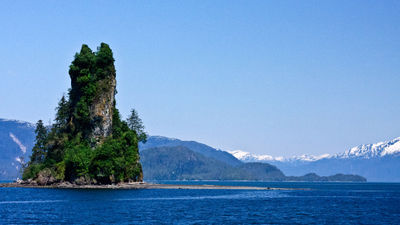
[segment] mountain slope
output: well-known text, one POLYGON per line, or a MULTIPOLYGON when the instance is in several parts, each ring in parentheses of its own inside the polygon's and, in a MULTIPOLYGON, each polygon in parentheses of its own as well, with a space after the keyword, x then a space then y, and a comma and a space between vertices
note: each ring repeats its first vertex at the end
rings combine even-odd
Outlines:
POLYGON ((224 151, 213 148, 204 144, 193 141, 183 141, 178 139, 170 138, 159 136, 150 136, 145 144, 140 144, 139 149, 143 150, 155 147, 167 146, 168 147, 179 146, 183 146, 188 148, 195 152, 199 153, 203 155, 217 160, 225 163, 229 165, 236 166, 241 164, 240 160, 239 160, 230 154, 224 151))
POLYGON ((354 175, 347 175, 339 174, 327 177, 321 177, 315 174, 310 174, 298 177, 291 176, 289 177, 285 176, 283 172, 276 167, 270 164, 257 162, 253 163, 242 163, 237 166, 232 166, 222 162, 193 151, 186 147, 180 146, 163 146, 146 149, 141 152, 141 163, 143 167, 144 175, 145 180, 246 180, 269 181, 354 181, 363 182, 367 180, 362 177, 354 175))
POLYGON ((374 144, 359 145, 348 150, 341 154, 338 154, 333 157, 337 158, 365 158, 365 159, 381 157, 393 156, 397 157, 400 156, 400 137, 399 137, 389 141, 385 142, 381 142, 374 144))
POLYGON ((26 162, 31 154, 31 150, 33 146, 35 137, 34 133, 35 125, 27 122, 12 120, 0 119, 0 179, 15 179, 19 175, 20 165, 20 161, 23 156, 26 162))
MULTIPOLYGON (((280 169, 267 163, 244 163, 234 157, 228 153, 194 141, 183 141, 175 139, 157 136, 151 136, 146 144, 140 146, 141 150, 141 161, 143 164, 145 180, 163 179, 202 179, 249 180, 258 180, 279 181, 288 180, 280 169)), ((35 136, 34 132, 35 126, 29 123, 20 121, 0 119, 0 180, 10 180, 18 177, 18 168, 19 164, 17 161, 18 157, 23 156, 26 161, 29 157, 34 143, 35 136)), ((330 175, 341 171, 333 171, 330 175)), ((315 170, 311 172, 321 172, 315 170)), ((307 174, 305 172, 298 175, 307 174)))
POLYGON ((245 163, 237 167, 237 168, 245 171, 251 174, 252 181, 253 180, 263 180, 284 181, 286 180, 286 176, 277 167, 267 163, 254 162, 252 163, 245 163))
POLYGON ((141 161, 143 168, 145 179, 150 180, 268 180, 273 181, 284 180, 285 176, 280 170, 275 167, 265 163, 243 163, 237 167, 229 165, 225 163, 191 150, 189 148, 181 146, 161 146, 163 147, 158 147, 146 149, 141 152, 141 161))

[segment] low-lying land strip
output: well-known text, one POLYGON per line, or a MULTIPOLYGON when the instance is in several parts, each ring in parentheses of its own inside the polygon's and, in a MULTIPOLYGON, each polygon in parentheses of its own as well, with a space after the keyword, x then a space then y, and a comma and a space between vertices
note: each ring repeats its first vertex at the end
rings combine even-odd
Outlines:
POLYGON ((240 186, 233 186, 211 185, 192 185, 170 184, 157 184, 141 182, 125 183, 116 184, 110 185, 79 185, 73 184, 66 182, 49 185, 47 185, 39 186, 41 185, 23 184, 15 182, 13 183, 0 183, 0 187, 34 188, 49 188, 72 189, 205 189, 240 190, 290 190, 287 188, 280 188, 262 187, 240 186))

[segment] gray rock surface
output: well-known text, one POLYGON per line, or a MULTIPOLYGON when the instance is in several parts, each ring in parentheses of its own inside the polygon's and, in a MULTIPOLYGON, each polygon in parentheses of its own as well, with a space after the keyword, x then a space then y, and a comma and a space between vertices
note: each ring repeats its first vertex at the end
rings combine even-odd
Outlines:
POLYGON ((37 177, 36 181, 38 185, 50 185, 56 182, 56 180, 52 174, 50 169, 46 168, 44 169, 38 173, 38 177, 37 177))

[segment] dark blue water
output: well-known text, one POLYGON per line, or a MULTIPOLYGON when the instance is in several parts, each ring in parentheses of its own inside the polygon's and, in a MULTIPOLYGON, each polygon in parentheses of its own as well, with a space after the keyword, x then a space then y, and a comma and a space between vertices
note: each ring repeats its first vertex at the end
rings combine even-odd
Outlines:
POLYGON ((78 190, 54 189, 4 188, 0 188, 0 224, 107 224, 111 223, 132 224, 157 224, 161 223, 188 224, 201 224, 205 223, 226 224, 258 223, 319 224, 400 224, 400 183, 302 183, 298 182, 288 183, 253 182, 164 182, 169 183, 209 184, 300 188, 306 190, 273 190, 259 191, 237 190, 78 190))

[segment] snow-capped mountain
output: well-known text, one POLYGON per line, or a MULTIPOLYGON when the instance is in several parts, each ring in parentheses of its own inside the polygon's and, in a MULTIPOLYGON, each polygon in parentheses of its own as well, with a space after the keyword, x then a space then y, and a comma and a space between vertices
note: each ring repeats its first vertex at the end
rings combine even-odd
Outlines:
POLYGON ((360 145, 352 148, 344 152, 345 153, 335 155, 336 158, 367 158, 365 159, 377 157, 394 156, 400 155, 400 137, 399 137, 389 141, 385 142, 381 142, 373 144, 360 145))
POLYGON ((312 162, 317 161, 322 159, 335 158, 340 158, 344 159, 353 158, 363 158, 367 159, 376 157, 395 156, 400 155, 400 136, 390 141, 385 142, 381 142, 373 144, 367 144, 361 145, 351 148, 343 153, 339 153, 334 155, 327 154, 317 155, 311 155, 305 154, 298 156, 286 157, 275 157, 267 154, 263 155, 253 154, 242 150, 226 151, 228 152, 238 159, 245 162, 269 162, 273 161, 284 162, 297 161, 312 162))
POLYGON ((316 156, 314 155, 309 155, 305 154, 298 156, 294 156, 286 158, 281 156, 277 157, 276 157, 269 155, 263 155, 251 154, 251 153, 239 150, 234 150, 236 151, 227 151, 238 159, 245 162, 267 162, 276 161, 280 162, 293 161, 303 161, 310 162, 319 160, 324 158, 328 158, 332 156, 329 154, 324 154, 316 156))
POLYGON ((337 173, 352 174, 358 174, 364 176, 370 181, 400 181, 400 137, 389 141, 372 144, 367 144, 361 145, 351 148, 345 152, 332 155, 326 154, 317 156, 311 155, 304 155, 288 157, 274 157, 270 155, 258 155, 238 150, 228 152, 238 159, 244 162, 266 162, 274 165, 281 169, 285 174, 289 175, 298 176, 303 174, 315 172, 325 176, 337 173))

